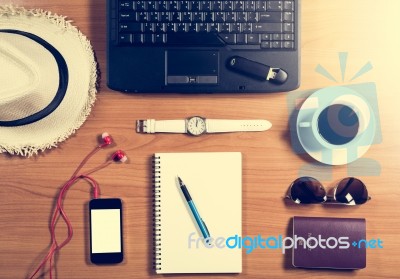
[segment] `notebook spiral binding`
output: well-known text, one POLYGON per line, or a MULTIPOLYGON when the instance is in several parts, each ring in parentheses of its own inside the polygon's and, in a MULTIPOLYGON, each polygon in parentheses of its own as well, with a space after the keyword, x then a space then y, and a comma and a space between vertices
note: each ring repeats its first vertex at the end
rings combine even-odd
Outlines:
POLYGON ((161 207, 160 203, 161 201, 161 191, 160 186, 161 180, 161 176, 160 157, 154 156, 153 159, 153 174, 152 178, 153 184, 153 247, 154 252, 153 263, 153 270, 161 270, 161 207))

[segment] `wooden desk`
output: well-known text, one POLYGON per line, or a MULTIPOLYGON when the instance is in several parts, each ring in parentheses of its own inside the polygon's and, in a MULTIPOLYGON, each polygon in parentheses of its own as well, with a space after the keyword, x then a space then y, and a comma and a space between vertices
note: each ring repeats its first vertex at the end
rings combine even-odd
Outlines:
MULTIPOLYGON (((249 255, 243 254, 243 272, 236 278, 283 278, 289 276, 300 278, 313 278, 359 276, 363 278, 399 278, 400 224, 398 217, 400 210, 400 131, 399 94, 400 32, 399 1, 345 0, 330 1, 318 0, 302 0, 302 67, 301 90, 305 90, 341 84, 352 84, 346 80, 369 60, 374 69, 352 83, 376 82, 383 139, 382 143, 371 147, 365 157, 375 159, 381 166, 381 176, 362 176, 373 198, 369 203, 358 207, 296 206, 285 204, 282 199, 289 185, 299 174, 299 169, 305 164, 313 161, 292 151, 288 129, 287 93, 256 95, 201 95, 195 96, 173 95, 127 95, 109 90, 106 86, 105 0, 14 0, 14 3, 30 7, 39 7, 70 17, 92 42, 102 71, 102 80, 97 102, 88 120, 77 133, 57 148, 28 159, 0 154, 0 278, 26 278, 47 250, 50 240, 48 225, 54 202, 60 188, 86 153, 96 145, 96 136, 106 130, 114 137, 118 148, 125 150, 130 158, 129 164, 112 166, 93 175, 101 184, 102 197, 121 197, 125 204, 125 262, 117 266, 95 266, 88 263, 88 232, 87 203, 90 197, 88 184, 79 183, 68 193, 65 206, 74 226, 74 237, 57 258, 57 278, 147 278, 155 276, 151 271, 152 246, 151 229, 151 178, 150 157, 156 151, 239 151, 243 153, 243 235, 287 235, 290 218, 295 215, 311 216, 362 217, 367 218, 367 237, 383 239, 384 249, 367 250, 367 269, 353 272, 293 269, 289 258, 274 250, 257 250, 249 255), (268 118, 273 124, 271 131, 260 133, 237 133, 191 137, 184 135, 142 135, 135 132, 135 120, 144 118, 167 119, 185 118, 192 115, 202 115, 212 118, 268 118), (348 52, 348 67, 345 82, 335 83, 315 72, 316 65, 321 64, 341 82, 338 55, 342 50, 348 52)), ((331 179, 323 182, 328 187, 333 187, 340 178, 347 176, 348 166, 332 167, 331 179)), ((93 167, 102 162, 111 150, 98 153, 87 167, 93 167)), ((211 275, 207 278, 230 278, 230 275, 211 275)))

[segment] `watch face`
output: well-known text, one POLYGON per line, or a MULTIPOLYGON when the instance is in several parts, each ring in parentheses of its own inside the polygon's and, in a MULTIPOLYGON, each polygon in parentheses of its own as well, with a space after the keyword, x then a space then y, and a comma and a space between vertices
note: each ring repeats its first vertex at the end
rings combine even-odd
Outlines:
POLYGON ((201 118, 202 117, 194 116, 196 117, 192 117, 187 120, 187 130, 189 134, 197 136, 198 135, 200 135, 206 132, 206 126, 205 119, 201 118))

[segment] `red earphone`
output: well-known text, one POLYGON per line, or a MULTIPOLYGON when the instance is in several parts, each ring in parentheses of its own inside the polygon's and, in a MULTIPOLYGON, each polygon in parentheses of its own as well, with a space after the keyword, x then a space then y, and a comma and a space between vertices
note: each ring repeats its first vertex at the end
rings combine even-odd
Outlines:
POLYGON ((121 150, 117 150, 112 156, 113 160, 116 161, 123 163, 125 163, 128 159, 124 152, 121 150))
POLYGON ((99 198, 99 186, 96 180, 89 176, 91 174, 115 162, 125 163, 128 159, 125 153, 121 150, 115 151, 106 161, 106 162, 93 169, 79 174, 80 171, 91 157, 102 148, 112 145, 113 141, 112 137, 108 133, 104 132, 101 136, 102 143, 94 148, 82 161, 74 172, 70 179, 65 183, 61 189, 57 199, 56 207, 54 211, 50 226, 51 240, 51 245, 49 251, 35 271, 29 278, 32 279, 37 274, 40 269, 44 268, 48 260, 50 265, 49 272, 50 278, 52 278, 52 271, 53 267, 52 263, 55 252, 60 251, 72 238, 73 232, 71 223, 63 208, 63 200, 67 191, 69 190, 71 186, 81 179, 86 180, 93 188, 93 198, 99 198), (67 225, 68 235, 67 237, 60 245, 57 241, 55 233, 57 222, 60 215, 67 225))
POLYGON ((106 132, 102 133, 101 137, 103 141, 103 143, 105 146, 110 145, 113 143, 112 137, 106 132))

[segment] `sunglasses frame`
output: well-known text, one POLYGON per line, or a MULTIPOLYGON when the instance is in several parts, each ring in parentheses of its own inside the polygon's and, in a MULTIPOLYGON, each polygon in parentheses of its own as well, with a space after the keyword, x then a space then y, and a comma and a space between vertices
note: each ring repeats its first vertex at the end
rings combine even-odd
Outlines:
POLYGON ((301 204, 301 202, 297 202, 292 198, 291 194, 291 190, 294 184, 294 182, 301 178, 309 178, 318 182, 323 189, 324 189, 325 193, 324 201, 323 202, 315 203, 302 203, 305 204, 328 204, 341 205, 352 206, 361 205, 371 200, 371 198, 368 194, 367 200, 363 203, 361 204, 351 203, 352 202, 346 203, 340 202, 336 200, 336 192, 341 182, 346 179, 350 179, 352 178, 357 180, 361 182, 365 189, 368 191, 368 190, 365 184, 360 179, 353 177, 346 177, 340 180, 334 188, 333 195, 328 195, 328 191, 327 190, 321 182, 317 179, 313 177, 309 176, 304 176, 296 178, 289 186, 288 192, 285 198, 290 199, 293 203, 297 204, 301 204))

